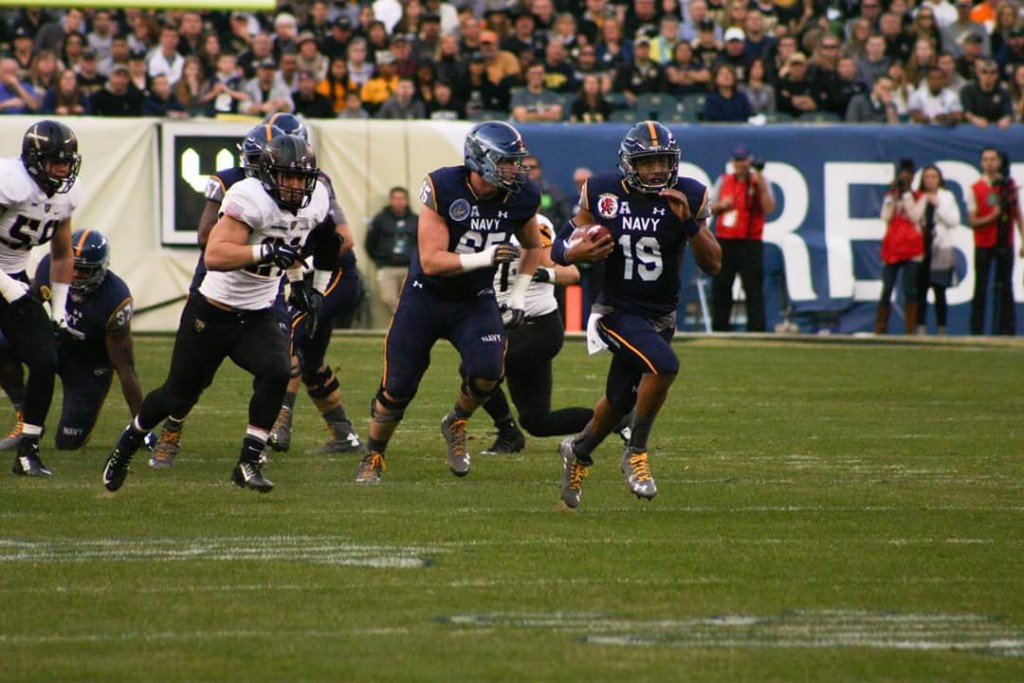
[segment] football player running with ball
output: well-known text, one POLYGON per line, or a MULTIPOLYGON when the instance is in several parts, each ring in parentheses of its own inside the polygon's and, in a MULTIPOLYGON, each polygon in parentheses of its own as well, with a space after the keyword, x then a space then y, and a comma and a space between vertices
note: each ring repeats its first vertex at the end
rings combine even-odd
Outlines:
POLYGON ((680 150, 671 132, 659 122, 647 121, 633 125, 619 146, 619 173, 601 173, 589 179, 582 188, 575 225, 586 227, 598 222, 610 231, 594 239, 570 239, 576 226, 570 223, 561 231, 552 248, 552 260, 561 264, 607 260, 601 294, 593 307, 588 325, 588 342, 593 346, 607 346, 613 354, 603 397, 596 404, 593 418, 578 436, 565 438, 558 448, 562 461, 561 498, 569 508, 579 505, 583 480, 593 462, 593 452, 623 417, 633 410, 630 437, 621 457, 621 468, 630 491, 639 498, 651 499, 658 493, 648 459, 648 439, 656 417, 679 370, 679 361, 670 344, 675 331, 682 257, 689 242, 698 265, 709 274, 717 273, 721 264, 721 248, 707 226, 709 212, 707 188, 697 180, 678 177, 680 150))
MULTIPOLYGON (((253 393, 249 406, 249 422, 232 479, 238 486, 268 493, 274 485, 262 475, 259 461, 289 380, 289 340, 272 311, 283 272, 299 262, 303 244, 320 233, 337 234, 330 213, 327 189, 318 180, 316 157, 303 138, 287 135, 269 140, 261 155, 257 177, 247 178, 233 185, 225 194, 219 218, 210 235, 204 255, 207 272, 196 296, 189 298, 181 317, 166 383, 145 397, 141 410, 121 436, 105 465, 102 483, 110 492, 120 489, 128 473, 128 465, 146 433, 170 415, 186 415, 226 357, 254 376, 253 393)), ((319 240, 327 246, 313 254, 316 271, 312 282, 320 298, 336 264, 339 243, 337 238, 319 240)))
POLYGON ((443 168, 430 172, 420 188, 422 208, 418 228, 418 246, 385 341, 385 361, 382 383, 372 403, 367 452, 357 470, 357 483, 376 483, 381 479, 386 447, 429 364, 431 347, 440 339, 448 339, 460 353, 462 382, 454 408, 441 421, 441 432, 447 444, 447 466, 458 478, 469 474, 470 458, 465 440, 469 417, 496 389, 503 376, 505 344, 502 317, 496 301, 492 281, 497 267, 520 258, 520 249, 509 241, 514 234, 525 252, 508 298, 509 327, 515 327, 524 319, 526 293, 543 252, 536 216, 540 201, 539 189, 528 181, 522 161, 528 154, 519 131, 504 122, 490 121, 474 125, 464 141, 464 165, 443 168))
POLYGON ((66 334, 68 329, 66 305, 73 275, 73 260, 71 240, 71 217, 79 202, 79 188, 75 183, 81 163, 76 135, 66 124, 45 119, 31 126, 24 136, 20 158, 0 159, 0 331, 9 342, 17 358, 29 367, 22 411, 22 431, 12 469, 15 475, 46 476, 52 474, 41 461, 39 441, 52 400, 58 361, 55 328, 58 334, 66 334), (51 314, 47 314, 39 300, 29 294, 29 281, 25 272, 31 248, 50 242, 51 270, 51 314))

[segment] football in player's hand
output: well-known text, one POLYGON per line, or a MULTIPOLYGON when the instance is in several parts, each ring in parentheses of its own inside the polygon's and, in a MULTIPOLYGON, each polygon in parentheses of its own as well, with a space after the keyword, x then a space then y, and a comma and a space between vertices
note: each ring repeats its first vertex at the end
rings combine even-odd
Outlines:
POLYGON ((608 227, 600 224, 594 223, 588 225, 578 226, 572 233, 570 237, 570 245, 574 245, 583 240, 590 242, 598 242, 606 236, 611 238, 612 234, 608 227))

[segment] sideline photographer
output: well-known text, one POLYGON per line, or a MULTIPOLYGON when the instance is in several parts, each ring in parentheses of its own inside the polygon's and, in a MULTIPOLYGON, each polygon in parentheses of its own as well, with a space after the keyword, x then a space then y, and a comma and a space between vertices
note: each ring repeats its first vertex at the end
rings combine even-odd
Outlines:
POLYGON ((992 147, 982 149, 980 160, 982 177, 972 185, 966 197, 968 210, 968 225, 974 232, 975 257, 975 286, 971 309, 970 332, 974 335, 983 334, 990 274, 993 264, 998 311, 994 316, 996 335, 1015 335, 1016 327, 1012 280, 1014 257, 1012 228, 1015 222, 1022 238, 1022 255, 1024 255, 1024 220, 1018 200, 1018 187, 1010 175, 1009 160, 1005 153, 992 147))
POLYGON ((736 274, 740 276, 746 297, 747 331, 762 332, 766 329, 763 289, 764 265, 763 231, 766 215, 775 210, 775 202, 769 183, 763 174, 764 162, 754 158, 746 146, 740 145, 734 149, 732 156, 733 172, 724 174, 717 180, 712 191, 711 211, 715 217, 715 233, 722 249, 722 268, 713 280, 713 330, 718 331, 731 331, 730 319, 733 305, 732 289, 736 274))
POLYGON ((918 305, 917 290, 918 273, 924 254, 924 241, 921 228, 915 218, 915 208, 917 197, 911 187, 915 171, 915 165, 912 159, 901 159, 897 165, 896 176, 884 198, 880 217, 887 225, 881 248, 881 256, 883 263, 882 279, 883 285, 876 316, 875 334, 886 334, 891 308, 891 299, 897 278, 902 270, 902 288, 904 311, 904 329, 906 334, 914 334, 918 317, 918 305))

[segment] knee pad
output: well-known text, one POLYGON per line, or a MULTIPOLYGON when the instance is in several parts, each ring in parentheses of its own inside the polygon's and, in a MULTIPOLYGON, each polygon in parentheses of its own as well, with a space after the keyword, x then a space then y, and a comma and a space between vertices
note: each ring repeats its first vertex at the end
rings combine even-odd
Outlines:
POLYGON ((318 399, 326 398, 339 388, 339 384, 330 367, 325 367, 309 372, 303 371, 302 380, 306 385, 308 394, 311 398, 318 399))
POLYGON ((383 387, 381 387, 371 402, 371 417, 379 422, 398 422, 403 418, 405 409, 411 401, 411 397, 407 398, 388 398, 385 394, 383 387))
POLYGON ((462 383, 461 391, 481 404, 500 386, 500 379, 487 379, 476 377, 471 377, 462 383))

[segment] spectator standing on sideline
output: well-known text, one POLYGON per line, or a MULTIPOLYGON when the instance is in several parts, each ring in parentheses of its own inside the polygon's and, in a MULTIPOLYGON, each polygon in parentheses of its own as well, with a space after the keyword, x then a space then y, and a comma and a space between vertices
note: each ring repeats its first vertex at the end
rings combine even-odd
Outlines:
POLYGON ((975 287, 971 309, 970 332, 975 336, 983 333, 990 274, 994 266, 994 275, 998 312, 994 318, 994 328, 999 335, 1015 335, 1016 329, 1012 277, 1014 257, 1012 228, 1015 222, 1022 239, 1021 252, 1024 256, 1024 220, 1018 200, 1018 187, 1009 174, 1009 160, 1004 153, 992 146, 982 150, 980 160, 982 176, 966 194, 968 213, 968 225, 974 232, 975 258, 975 287))
POLYGON ((946 289, 955 284, 955 261, 952 234, 961 223, 961 215, 954 195, 946 188, 941 171, 934 164, 922 168, 918 189, 918 196, 913 217, 921 227, 924 241, 924 258, 919 270, 917 287, 919 320, 916 331, 919 335, 925 334, 927 321, 927 293, 930 288, 935 294, 935 314, 938 335, 945 335, 947 330, 947 312, 946 289))
POLYGON ((410 210, 407 188, 395 186, 390 190, 388 204, 373 218, 367 233, 365 247, 368 254, 377 267, 378 295, 390 312, 394 311, 411 258, 417 247, 418 216, 410 210))
POLYGON ((910 159, 903 159, 898 163, 896 175, 883 202, 881 218, 886 224, 886 231, 882 241, 881 256, 883 263, 882 279, 883 283, 882 292, 876 315, 875 333, 880 335, 886 333, 891 309, 891 299, 897 276, 903 271, 903 282, 905 334, 915 333, 918 309, 917 285, 918 273, 924 254, 924 243, 920 226, 914 221, 916 200, 911 184, 915 170, 914 162, 910 159))
POLYGON ((733 172, 720 177, 712 191, 711 213, 715 216, 715 233, 722 252, 721 269, 713 278, 713 330, 718 331, 731 331, 730 321, 733 303, 732 290, 736 275, 740 276, 746 297, 747 331, 762 332, 766 329, 763 293, 764 262, 762 238, 766 215, 775 210, 775 201, 769 184, 763 173, 763 165, 756 162, 746 146, 740 145, 735 148, 732 155, 733 172))

